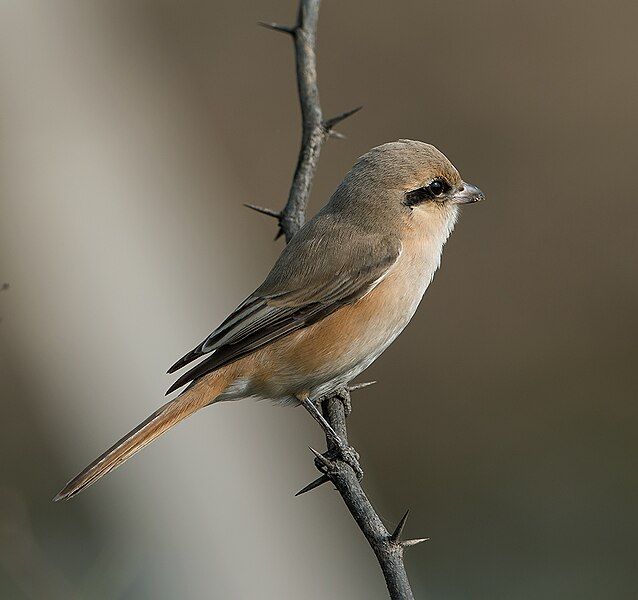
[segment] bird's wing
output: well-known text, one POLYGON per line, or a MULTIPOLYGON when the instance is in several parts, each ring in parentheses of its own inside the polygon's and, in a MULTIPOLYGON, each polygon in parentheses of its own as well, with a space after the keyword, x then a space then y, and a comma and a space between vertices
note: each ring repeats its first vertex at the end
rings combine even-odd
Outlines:
POLYGON ((384 277, 400 255, 401 247, 400 241, 364 232, 334 227, 318 219, 311 222, 299 232, 287 246, 263 284, 233 311, 229 317, 199 345, 175 363, 168 371, 172 373, 208 353, 213 354, 181 376, 171 387, 168 393, 220 367, 236 360, 294 331, 308 326, 324 318, 336 310, 363 297, 384 277))

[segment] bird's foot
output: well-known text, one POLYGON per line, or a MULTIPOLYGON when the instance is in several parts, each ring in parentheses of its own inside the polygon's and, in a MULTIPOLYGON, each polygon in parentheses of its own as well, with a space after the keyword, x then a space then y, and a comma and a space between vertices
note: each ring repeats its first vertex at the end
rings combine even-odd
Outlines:
POLYGON ((334 397, 339 400, 342 404, 344 409, 344 414, 346 418, 351 414, 352 410, 352 404, 351 400, 350 391, 346 385, 342 387, 337 389, 335 393, 334 392, 334 397))
MULTIPOLYGON (((324 417, 316 403, 306 395, 300 395, 298 398, 299 401, 320 425, 324 431, 329 444, 329 450, 325 454, 321 454, 315 450, 311 448, 316 457, 316 462, 317 466, 324 474, 328 473, 333 462, 337 459, 351 466, 359 480, 363 477, 363 472, 358 462, 359 456, 357 452, 342 439, 324 417)), ((347 389, 343 395, 349 397, 349 393, 347 389)))
POLYGON ((347 417, 351 414, 352 410, 351 392, 355 391, 374 385, 376 381, 367 382, 345 385, 338 388, 332 392, 318 398, 316 401, 318 408, 321 408, 322 402, 327 399, 334 398, 340 401, 343 405, 345 417, 347 417))
POLYGON ((353 447, 345 445, 338 447, 333 446, 330 450, 322 454, 311 448, 310 449, 315 455, 315 465, 323 474, 329 477, 331 473, 336 467, 334 462, 339 461, 350 466, 359 480, 363 479, 363 471, 359 462, 359 455, 353 447))
POLYGON ((336 471, 339 467, 336 465, 337 460, 347 464, 351 467, 359 481, 363 478, 363 471, 359 463, 359 455, 353 447, 344 444, 342 448, 334 448, 324 453, 320 453, 310 446, 309 448, 315 456, 315 464, 322 475, 300 490, 294 496, 298 496, 313 490, 326 483, 330 482, 336 471))
POLYGON ((323 402, 328 399, 334 398, 340 401, 343 405, 345 417, 348 417, 352 411, 352 407, 350 395, 350 390, 348 386, 342 386, 333 391, 318 397, 313 400, 318 410, 321 410, 323 402))
POLYGON ((358 452, 351 446, 344 444, 341 447, 333 448, 324 454, 329 460, 339 460, 349 465, 353 470, 358 480, 362 479, 364 474, 359 462, 360 456, 358 452))

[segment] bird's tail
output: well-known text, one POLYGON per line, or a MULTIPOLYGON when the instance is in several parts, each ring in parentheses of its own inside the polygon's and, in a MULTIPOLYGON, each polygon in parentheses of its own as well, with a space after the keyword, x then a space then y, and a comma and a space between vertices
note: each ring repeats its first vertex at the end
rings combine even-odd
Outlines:
POLYGON ((202 378, 186 390, 175 399, 165 404, 117 442, 68 483, 52 500, 56 501, 70 498, 89 486, 106 474, 120 465, 148 444, 175 425, 201 408, 210 404, 224 391, 230 382, 228 369, 221 369, 202 378))

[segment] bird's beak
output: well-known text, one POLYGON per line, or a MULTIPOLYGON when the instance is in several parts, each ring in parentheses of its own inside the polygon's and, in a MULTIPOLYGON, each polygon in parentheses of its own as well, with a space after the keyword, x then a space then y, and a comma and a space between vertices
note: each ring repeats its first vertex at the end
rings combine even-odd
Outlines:
POLYGON ((485 197, 482 191, 477 187, 471 184, 464 182, 463 181, 458 190, 452 194, 451 199, 454 204, 466 204, 478 202, 484 199, 485 197))

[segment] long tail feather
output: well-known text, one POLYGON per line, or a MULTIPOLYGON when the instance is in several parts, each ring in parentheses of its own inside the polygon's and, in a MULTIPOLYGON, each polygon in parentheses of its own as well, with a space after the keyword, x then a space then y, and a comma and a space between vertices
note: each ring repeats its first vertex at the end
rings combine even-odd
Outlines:
POLYGON ((227 379, 222 372, 218 371, 209 377, 204 377, 182 393, 179 397, 165 404, 117 442, 68 483, 52 500, 56 501, 71 498, 120 465, 152 441, 181 421, 201 408, 211 403, 227 387, 227 379))

